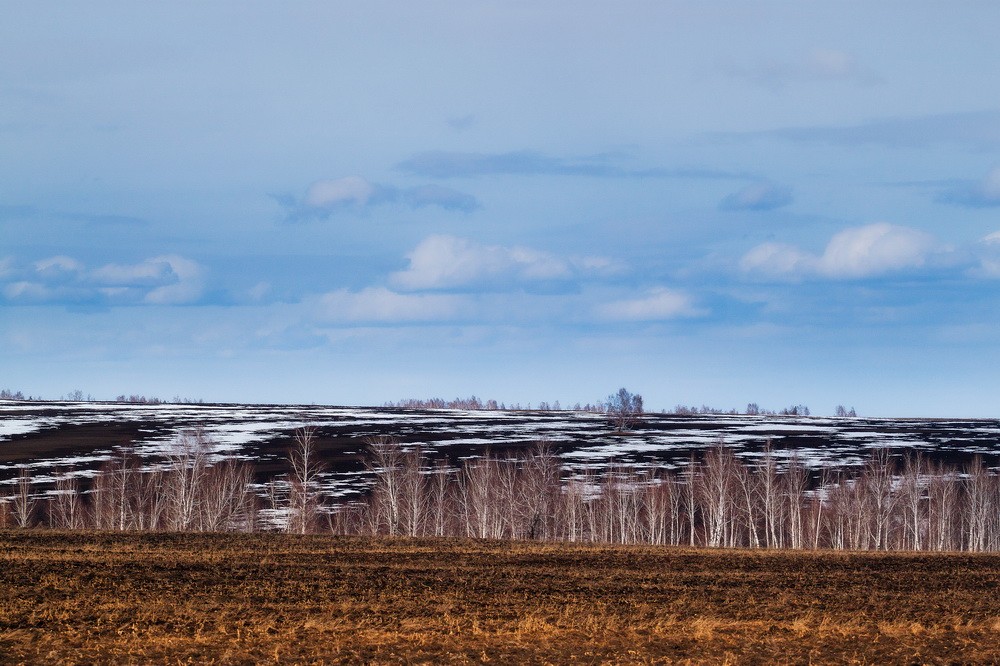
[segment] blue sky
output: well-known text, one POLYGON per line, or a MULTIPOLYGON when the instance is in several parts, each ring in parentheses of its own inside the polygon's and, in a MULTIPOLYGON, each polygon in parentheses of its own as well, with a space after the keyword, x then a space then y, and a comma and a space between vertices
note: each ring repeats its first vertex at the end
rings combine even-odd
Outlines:
POLYGON ((375 404, 407 397, 480 395, 508 402, 590 402, 626 385, 656 410, 681 403, 741 408, 752 400, 772 409, 802 402, 822 414, 842 403, 865 415, 996 416, 1000 341, 1000 40, 1000 7, 994 3, 835 2, 454 2, 418 3, 60 3, 7 5, 0 35, 0 385, 53 398, 77 389, 104 399, 123 393, 233 401, 375 404))

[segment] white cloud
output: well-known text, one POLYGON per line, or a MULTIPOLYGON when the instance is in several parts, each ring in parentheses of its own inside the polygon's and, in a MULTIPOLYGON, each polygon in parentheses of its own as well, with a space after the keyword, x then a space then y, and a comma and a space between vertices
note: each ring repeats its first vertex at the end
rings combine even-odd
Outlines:
POLYGON ((976 249, 976 253, 979 259, 979 265, 969 272, 975 277, 996 278, 1000 278, 1000 230, 987 235, 980 240, 976 249))
POLYGON ((169 279, 172 271, 170 264, 160 258, 146 260, 137 264, 109 264, 93 270, 90 274, 90 280, 103 286, 146 286, 159 284, 169 279))
POLYGON ((259 282, 247 292, 251 299, 255 301, 260 301, 271 292, 272 287, 271 284, 265 281, 259 282))
POLYGON ((425 239, 408 255, 409 267, 390 276, 394 284, 409 290, 451 288, 478 283, 504 281, 539 281, 567 279, 580 272, 606 272, 613 269, 613 264, 606 259, 593 257, 563 259, 547 252, 519 246, 511 247, 480 244, 467 239, 443 235, 434 235, 425 239))
POLYGON ((760 245, 752 249, 741 259, 740 266, 745 272, 777 277, 798 278, 816 276, 838 279, 862 278, 895 271, 923 267, 935 249, 934 239, 923 232, 882 222, 843 230, 832 237, 821 256, 810 254, 790 245, 770 243, 760 245))
POLYGON ((746 272, 758 273, 774 277, 781 276, 798 276, 809 273, 814 272, 818 261, 816 257, 804 252, 793 246, 776 243, 766 243, 757 246, 744 255, 740 262, 741 269, 746 272))
POLYGON ((977 269, 972 271, 972 275, 976 277, 996 278, 1000 278, 1000 258, 995 258, 983 257, 980 261, 980 265, 977 269))
POLYGON ((203 271, 199 264, 191 260, 174 255, 154 258, 148 261, 155 263, 163 262, 169 265, 171 274, 175 277, 173 283, 160 286, 147 293, 144 299, 146 303, 161 305, 189 303, 196 300, 200 297, 203 286, 203 271))
POLYGON ((5 277, 13 272, 13 261, 10 257, 0 258, 0 277, 5 277))
MULTIPOLYGON (((7 284, 1 293, 10 300, 30 300, 44 302, 133 304, 142 303, 161 305, 189 303, 201 298, 204 282, 204 270, 197 262, 177 255, 166 255, 155 257, 133 264, 108 264, 89 270, 83 263, 69 256, 59 255, 36 261, 32 264, 33 270, 26 278, 7 284)), ((14 272, 8 269, 13 264, 8 260, 0 260, 0 276, 14 272)))
POLYGON ((704 313, 694 308, 691 298, 687 294, 666 288, 661 287, 650 290, 644 297, 608 303, 598 307, 598 314, 604 318, 616 320, 647 321, 663 320, 681 317, 697 316, 704 313))
POLYGON ((40 301, 47 299, 51 293, 44 285, 34 282, 20 281, 5 285, 3 292, 5 297, 11 300, 17 300, 40 301))
POLYGON ((845 230, 833 236, 820 261, 820 272, 826 276, 838 278, 859 278, 886 272, 919 267, 924 265, 935 244, 932 237, 919 231, 886 223, 878 223, 845 230))
POLYGON ((148 259, 136 264, 109 264, 92 271, 89 276, 90 281, 99 285, 101 293, 111 297, 126 294, 131 290, 148 290, 142 299, 146 303, 160 305, 189 303, 195 300, 201 295, 203 284, 203 270, 197 262, 177 255, 166 255, 148 259))
POLYGON ((34 266, 37 273, 44 276, 51 277, 63 276, 67 274, 79 273, 84 270, 83 264, 73 258, 63 255, 55 256, 35 262, 34 266))
POLYGON ((318 180, 310 185, 301 199, 290 195, 280 195, 274 197, 287 211, 287 221, 295 221, 313 219, 326 219, 340 211, 362 212, 382 205, 404 205, 416 210, 429 207, 437 207, 445 210, 471 213, 482 206, 477 198, 470 194, 435 184, 428 184, 405 188, 399 188, 392 185, 374 183, 357 174, 343 178, 318 180))
POLYGON ((425 322, 452 319, 459 313, 464 300, 456 296, 436 294, 399 294, 383 287, 370 287, 357 292, 342 289, 320 296, 318 314, 324 320, 338 322, 376 322, 380 323, 401 322, 425 322))
POLYGON ((992 202, 1000 203, 1000 167, 991 170, 980 183, 979 190, 983 196, 992 202))
POLYGON ((362 206, 367 204, 376 191, 375 187, 365 179, 359 176, 348 176, 339 179, 323 180, 317 181, 310 185, 306 193, 303 203, 306 207, 317 209, 330 209, 346 205, 355 205, 362 206))

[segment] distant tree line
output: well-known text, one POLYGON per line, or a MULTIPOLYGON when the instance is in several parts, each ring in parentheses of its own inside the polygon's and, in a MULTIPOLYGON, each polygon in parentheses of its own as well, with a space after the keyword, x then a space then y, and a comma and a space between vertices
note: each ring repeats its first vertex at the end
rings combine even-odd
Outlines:
POLYGON ((26 395, 21 391, 13 391, 9 389, 2 389, 0 392, 0 400, 34 401, 38 400, 42 400, 42 398, 37 396, 26 395))
POLYGON ((578 402, 571 406, 563 406, 558 399, 551 403, 543 400, 533 407, 531 403, 522 406, 520 402, 508 404, 492 399, 482 400, 473 395, 468 398, 458 398, 447 400, 440 398, 418 399, 403 399, 396 402, 388 401, 381 406, 388 409, 455 409, 477 411, 507 410, 512 411, 559 411, 564 410, 604 413, 606 409, 605 404, 599 401, 593 404, 589 403, 582 405, 578 402))
MULTIPOLYGON (((694 406, 678 405, 672 410, 673 415, 736 415, 743 414, 753 416, 810 416, 811 412, 808 406, 801 404, 794 405, 776 410, 772 410, 761 407, 757 402, 750 402, 742 412, 734 408, 726 409, 716 408, 705 405, 698 407, 694 406)), ((835 416, 844 418, 857 416, 854 408, 847 409, 842 405, 838 405, 833 412, 835 416)))
POLYGON ((743 462, 727 446, 713 446, 678 469, 614 466, 603 471, 571 472, 544 441, 528 451, 500 454, 487 452, 454 465, 387 437, 368 439, 366 462, 374 483, 361 499, 345 500, 330 496, 322 486, 324 470, 313 429, 297 431, 284 474, 258 484, 248 461, 213 454, 210 440, 195 432, 178 438, 161 464, 144 464, 129 450, 121 450, 89 480, 69 471, 56 471, 54 492, 40 495, 28 469, 23 467, 9 492, 0 502, 0 526, 72 529, 191 531, 278 531, 369 535, 447 537, 720 547, 857 550, 1000 551, 1000 475, 977 458, 962 469, 928 461, 918 452, 900 456, 876 448, 861 468, 827 468, 812 474, 796 456, 787 457, 767 447, 759 458, 743 462))
MULTIPOLYGON (((478 411, 506 410, 513 411, 557 411, 564 410, 596 413, 621 412, 622 404, 620 392, 626 389, 620 389, 618 393, 611 394, 606 400, 583 404, 578 403, 564 406, 558 400, 552 403, 543 401, 534 406, 530 403, 523 407, 520 402, 508 404, 491 399, 482 400, 474 396, 449 400, 440 398, 418 399, 405 399, 394 402, 390 401, 383 404, 382 408, 419 410, 430 409, 454 409, 478 411)), ((797 404, 775 410, 767 409, 752 401, 746 406, 745 410, 716 408, 707 405, 693 406, 678 404, 668 413, 665 409, 661 412, 684 416, 699 415, 738 415, 742 414, 754 416, 811 416, 811 411, 807 405, 797 404)), ((838 417, 853 417, 857 415, 854 408, 847 409, 842 404, 835 408, 834 415, 838 417)), ((638 397, 638 413, 643 413, 641 396, 626 391, 630 396, 638 397)), ((634 406, 625 410, 634 410, 634 406)))
MULTIPOLYGON (((799 404, 777 410, 766 409, 753 402, 748 404, 742 414, 753 416, 773 416, 777 415, 788 416, 808 416, 812 413, 807 406, 799 404)), ((672 412, 678 415, 738 415, 742 413, 735 408, 727 409, 714 408, 706 405, 700 407, 681 405, 677 405, 672 412)))
POLYGON ((116 397, 114 401, 118 403, 122 403, 148 405, 156 405, 163 404, 164 401, 156 397, 146 397, 145 395, 133 394, 129 395, 121 394, 116 397))
MULTIPOLYGON (((623 388, 603 401, 583 404, 578 403, 564 405, 558 400, 551 403, 542 401, 533 406, 530 402, 523 406, 519 402, 508 404, 492 399, 482 400, 474 395, 467 398, 456 398, 449 400, 441 398, 415 399, 404 399, 394 402, 390 401, 383 403, 382 407, 388 409, 418 410, 435 409, 453 409, 475 411, 571 411, 597 413, 622 412, 622 390, 633 398, 638 398, 637 405, 628 406, 624 411, 643 413, 642 396, 630 393, 623 388)), ((704 404, 699 407, 678 404, 669 413, 677 415, 736 415, 740 414, 770 416, 778 415, 791 416, 808 416, 812 414, 807 406, 800 404, 775 410, 766 409, 751 401, 743 412, 734 408, 726 409, 712 407, 704 404)), ((118 403, 143 405, 176 404, 203 404, 205 400, 175 397, 170 400, 165 400, 140 394, 118 394, 113 401, 118 403)), ((45 400, 38 396, 26 396, 20 391, 1 389, 0 400, 39 401, 45 400)), ((62 399, 79 402, 95 400, 78 389, 67 393, 62 399)), ((834 414, 838 417, 857 417, 855 409, 837 405, 834 414)), ((633 425, 636 419, 628 418, 628 422, 633 425)))
MULTIPOLYGON (((114 398, 114 402, 130 404, 155 405, 172 403, 177 404, 204 404, 202 399, 181 398, 180 396, 175 396, 170 400, 162 400, 156 397, 150 397, 140 394, 120 394, 114 398)), ((46 401, 49 400, 40 396, 26 395, 21 391, 15 391, 8 389, 0 389, 0 400, 25 401, 46 401)), ((75 402, 93 402, 98 400, 78 388, 62 396, 60 400, 75 402)))

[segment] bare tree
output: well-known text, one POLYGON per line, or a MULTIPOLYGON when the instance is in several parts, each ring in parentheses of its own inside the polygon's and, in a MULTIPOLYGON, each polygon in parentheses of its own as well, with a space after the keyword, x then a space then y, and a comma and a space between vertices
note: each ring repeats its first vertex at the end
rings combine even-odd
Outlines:
POLYGON ((226 459, 211 466, 205 473, 201 503, 203 530, 208 531, 252 531, 255 521, 251 497, 252 470, 246 463, 231 459, 226 459))
POLYGON ((451 521, 449 515, 453 502, 452 496, 453 476, 445 460, 438 460, 430 474, 429 502, 428 507, 430 527, 429 531, 430 535, 441 537, 450 533, 451 521))
POLYGON ((917 551, 921 550, 924 544, 924 534, 927 521, 924 493, 924 471, 925 465, 922 455, 919 451, 914 455, 909 455, 905 457, 903 475, 898 489, 899 499, 899 504, 903 512, 903 525, 902 548, 917 551))
POLYGON ((877 550, 888 550, 890 542, 891 519, 897 497, 893 492, 894 477, 891 456, 888 449, 880 448, 873 451, 867 463, 864 471, 866 488, 870 499, 871 517, 871 546, 877 550))
POLYGON ((692 454, 683 476, 684 490, 684 503, 689 541, 691 547, 696 546, 697 530, 697 520, 702 512, 698 502, 698 481, 702 471, 702 465, 696 462, 692 454))
POLYGON ((53 527, 60 529, 81 529, 85 526, 84 513, 84 508, 82 504, 78 478, 71 473, 57 473, 55 485, 55 496, 51 499, 50 512, 50 521, 53 527))
POLYGON ((553 521, 556 513, 555 506, 561 494, 560 485, 562 472, 560 460, 547 440, 539 440, 523 460, 517 466, 523 469, 523 490, 520 503, 523 507, 527 526, 525 536, 530 539, 549 539, 556 531, 553 521))
POLYGON ((741 497, 741 501, 750 548, 760 548, 761 544, 759 529, 762 513, 760 506, 761 493, 759 480, 760 474, 747 465, 737 465, 735 472, 741 497))
POLYGON ((587 535, 585 518, 587 500, 586 496, 587 490, 585 485, 580 479, 570 479, 562 490, 560 521, 562 528, 560 535, 561 539, 571 542, 583 541, 587 535))
POLYGON ((806 471, 797 455, 793 454, 784 475, 784 482, 785 496, 788 509, 789 544, 792 549, 803 549, 806 543, 804 530, 805 526, 803 511, 809 479, 806 471))
POLYGON ((731 533, 732 526, 734 487, 734 467, 736 462, 731 449, 718 445, 706 452, 700 487, 706 526, 706 544, 710 547, 719 547, 727 545, 727 538, 731 533))
POLYGON ((760 472, 761 478, 760 491, 763 502, 763 511, 765 542, 766 548, 780 548, 784 546, 782 525, 783 521, 780 482, 777 465, 770 439, 768 439, 765 444, 763 461, 760 472))
POLYGON ((17 527, 26 528, 33 526, 36 503, 36 499, 32 496, 33 484, 29 469, 25 466, 20 466, 18 475, 15 492, 11 499, 11 505, 14 522, 17 527))
POLYGON ((658 545, 669 543, 671 522, 670 520, 673 486, 670 482, 670 477, 668 473, 660 474, 653 472, 643 484, 641 488, 645 532, 644 539, 646 543, 658 545))
POLYGON ((321 500, 319 485, 320 475, 324 469, 317 452, 315 427, 303 427, 296 432, 293 446, 289 453, 289 459, 292 470, 290 479, 289 500, 289 512, 288 531, 305 534, 314 528, 321 500))
POLYGON ((981 457, 977 456, 968 468, 965 478, 966 516, 966 549, 973 552, 982 552, 986 550, 989 542, 989 530, 991 514, 995 508, 990 479, 981 457))
POLYGON ((616 432, 623 432, 635 426, 643 413, 643 400, 641 395, 629 392, 626 388, 622 387, 615 393, 609 396, 606 403, 606 412, 616 432))
POLYGON ((167 528, 176 531, 199 531, 204 528, 202 520, 202 487, 208 468, 208 458, 209 442, 200 431, 184 433, 173 444, 168 456, 168 465, 165 488, 168 498, 168 515, 167 528))
POLYGON ((401 446, 397 440, 384 436, 368 438, 368 447, 369 457, 365 464, 376 477, 375 485, 372 491, 370 507, 373 530, 377 534, 383 525, 390 536, 399 535, 402 511, 404 456, 401 446))
POLYGON ((426 460, 422 451, 419 447, 404 453, 401 481, 400 508, 400 533, 406 536, 422 536, 428 511, 428 482, 424 474, 426 460))
POLYGON ((477 538, 499 538, 502 530, 502 514, 495 502, 494 494, 499 476, 499 461, 488 451, 483 457, 468 460, 464 462, 458 480, 459 495, 462 509, 462 521, 465 527, 465 536, 477 538))
POLYGON ((939 463, 930 474, 927 490, 928 502, 928 547, 937 551, 950 551, 959 550, 961 543, 961 537, 958 533, 961 525, 960 512, 960 481, 954 470, 947 471, 939 463))

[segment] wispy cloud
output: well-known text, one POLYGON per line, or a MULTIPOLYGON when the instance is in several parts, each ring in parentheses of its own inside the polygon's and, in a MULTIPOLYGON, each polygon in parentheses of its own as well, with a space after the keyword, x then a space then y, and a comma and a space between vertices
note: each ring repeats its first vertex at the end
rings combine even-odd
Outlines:
POLYGON ((47 258, 34 263, 35 270, 39 276, 46 278, 62 278, 68 275, 79 275, 84 269, 84 265, 80 262, 68 256, 61 255, 47 258))
POLYGON ((407 188, 398 188, 393 186, 373 183, 360 176, 354 175, 340 178, 320 180, 311 184, 300 199, 290 195, 274 197, 288 211, 287 220, 292 221, 307 219, 325 219, 338 212, 351 211, 359 212, 379 205, 402 204, 415 209, 430 206, 434 206, 453 211, 472 212, 480 207, 479 201, 472 195, 439 185, 431 184, 407 188))
POLYGON ((406 270, 393 273, 391 277, 393 284, 408 290, 457 288, 472 285, 496 285, 521 282, 538 282, 566 280, 576 276, 591 273, 604 273, 615 270, 615 265, 610 260, 598 257, 561 258, 547 252, 521 246, 484 245, 468 239, 444 235, 435 235, 427 238, 408 254, 409 265, 406 270))
POLYGON ((719 204, 720 209, 734 211, 746 210, 755 211, 762 211, 771 210, 791 204, 793 198, 790 188, 765 181, 752 183, 725 197, 719 204))
POLYGON ((143 226, 148 225, 148 221, 139 217, 127 215, 44 209, 29 205, 0 205, 0 221, 6 220, 29 219, 50 217, 84 223, 95 226, 134 226, 143 226))
POLYGON ((1000 147, 1000 111, 988 110, 976 112, 930 115, 926 116, 884 118, 853 125, 835 126, 814 126, 792 127, 759 132, 716 134, 716 137, 731 140, 742 140, 758 138, 772 138, 798 142, 813 142, 840 145, 878 145, 895 148, 910 147, 925 147, 940 144, 955 144, 976 150, 1000 147))
POLYGON ((170 278, 174 273, 170 262, 159 257, 134 264, 107 264, 92 271, 89 275, 90 281, 101 286, 124 286, 135 287, 159 285, 170 278))
POLYGON ((272 289, 272 285, 266 281, 260 281, 246 292, 247 296, 253 301, 261 301, 271 293, 272 289))
POLYGON ((480 203, 474 196, 446 187, 434 184, 430 184, 401 190, 401 198, 412 207, 419 208, 430 206, 437 206, 447 210, 453 210, 465 212, 471 212, 481 207, 480 203))
POLYGON ((71 220, 83 222, 96 226, 109 226, 130 227, 145 226, 149 224, 148 220, 134 216, 111 214, 66 213, 60 215, 71 220))
POLYGON ((95 303, 129 305, 139 304, 170 305, 193 303, 200 299, 204 286, 204 269, 195 261, 176 255, 163 255, 132 264, 108 264, 92 269, 72 257, 59 255, 37 261, 29 266, 17 270, 12 262, 8 262, 6 271, 0 271, 0 278, 10 279, 3 287, 3 293, 10 302, 95 303))
POLYGON ((23 280, 11 282, 3 286, 3 294, 8 300, 16 302, 27 302, 29 303, 45 301, 50 299, 52 295, 52 290, 40 283, 23 280))
POLYGON ((558 157, 531 151, 521 151, 502 153, 479 153, 432 151, 417 154, 396 165, 397 169, 408 174, 431 178, 462 178, 505 175, 543 175, 603 178, 681 178, 704 179, 746 179, 750 174, 700 168, 637 168, 620 165, 617 155, 601 154, 574 158, 558 157))
POLYGON ((636 298, 621 300, 600 305, 597 309, 597 315, 604 319, 619 321, 655 321, 704 315, 705 311, 696 308, 690 296, 682 292, 664 287, 658 287, 648 291, 645 295, 636 298))
POLYGON ((822 255, 815 255, 791 245, 776 243, 768 243, 757 246, 744 255, 740 263, 741 269, 748 274, 781 279, 799 279, 809 277, 818 277, 834 279, 856 279, 925 266, 936 247, 934 239, 925 233, 912 229, 883 222, 860 227, 845 229, 832 237, 822 255))
POLYGON ((936 200, 943 203, 976 208, 1000 206, 1000 167, 991 170, 983 179, 978 182, 969 181, 952 187, 939 194, 936 200))
POLYGON ((976 248, 979 261, 979 265, 970 272, 975 277, 996 278, 1000 278, 1000 230, 987 235, 980 240, 976 248))
POLYGON ((343 289, 327 293, 320 297, 316 313, 320 320, 335 323, 382 323, 431 322, 452 319, 458 315, 464 302, 460 296, 441 294, 405 294, 395 292, 383 287, 371 287, 357 291, 343 289))
POLYGON ((789 86, 821 82, 841 81, 863 86, 879 85, 885 83, 884 78, 870 68, 861 65, 854 56, 842 50, 830 49, 815 49, 796 58, 785 60, 749 61, 730 64, 724 67, 731 76, 747 80, 754 84, 773 91, 781 90, 789 86))
POLYGON ((316 181, 309 186, 302 201, 303 206, 311 209, 322 210, 330 210, 341 207, 350 206, 363 206, 369 203, 376 194, 376 187, 360 176, 348 176, 341 178, 316 181))

